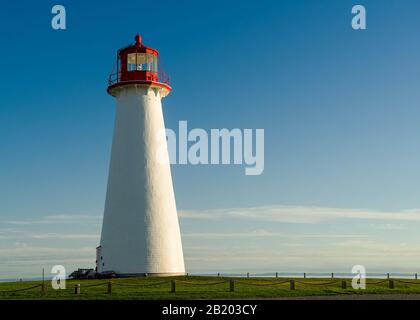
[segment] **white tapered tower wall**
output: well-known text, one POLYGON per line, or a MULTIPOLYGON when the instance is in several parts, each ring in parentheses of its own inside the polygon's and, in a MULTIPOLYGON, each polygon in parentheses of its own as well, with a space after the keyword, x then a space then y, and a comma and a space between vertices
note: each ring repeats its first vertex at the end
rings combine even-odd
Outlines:
POLYGON ((98 271, 114 271, 120 275, 141 274, 170 275, 185 273, 182 245, 167 149, 162 147, 162 141, 157 138, 158 133, 163 134, 165 129, 161 102, 161 98, 167 93, 162 88, 139 84, 129 84, 113 89, 112 94, 117 98, 117 107, 107 191, 101 238, 101 256, 98 262, 98 271), (163 159, 158 160, 157 152, 163 159))

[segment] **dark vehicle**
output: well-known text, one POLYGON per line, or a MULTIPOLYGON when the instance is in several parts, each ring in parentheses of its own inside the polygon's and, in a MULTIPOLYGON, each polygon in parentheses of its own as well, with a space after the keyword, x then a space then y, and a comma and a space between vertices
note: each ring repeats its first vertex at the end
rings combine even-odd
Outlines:
POLYGON ((102 279, 107 279, 116 278, 117 276, 116 272, 112 271, 103 271, 105 272, 97 273, 97 278, 102 279))
POLYGON ((97 278, 97 272, 93 269, 78 269, 70 274, 69 277, 69 278, 74 279, 93 279, 97 278))

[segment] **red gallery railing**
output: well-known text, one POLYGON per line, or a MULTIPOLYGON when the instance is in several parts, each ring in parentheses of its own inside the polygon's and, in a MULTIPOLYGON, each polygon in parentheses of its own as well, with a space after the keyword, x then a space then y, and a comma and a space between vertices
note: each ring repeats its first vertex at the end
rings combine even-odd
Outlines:
MULTIPOLYGON (((125 82, 129 82, 121 80, 121 72, 115 72, 117 73, 112 73, 109 75, 108 84, 110 86, 115 84, 118 83, 125 82)), ((163 83, 169 85, 170 85, 170 79, 168 75, 166 73, 162 72, 159 72, 157 73, 158 77, 158 81, 155 82, 163 83)), ((129 80, 132 81, 134 80, 129 80)))

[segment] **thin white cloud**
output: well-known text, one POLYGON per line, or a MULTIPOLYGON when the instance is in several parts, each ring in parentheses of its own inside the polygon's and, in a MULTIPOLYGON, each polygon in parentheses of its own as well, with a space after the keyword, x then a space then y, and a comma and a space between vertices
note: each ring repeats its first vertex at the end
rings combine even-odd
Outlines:
POLYGON ((40 254, 49 253, 58 254, 81 253, 90 253, 95 251, 95 248, 89 247, 45 247, 47 246, 42 247, 32 246, 25 243, 15 243, 14 246, 5 248, 0 248, 0 255, 13 254, 40 254))
POLYGON ((51 233, 47 233, 45 234, 34 234, 29 237, 35 239, 36 239, 61 240, 68 240, 66 239, 73 240, 89 240, 93 239, 94 240, 98 240, 99 238, 99 234, 67 234, 51 233))
POLYGON ((3 223, 14 225, 41 225, 45 224, 49 225, 54 224, 78 223, 84 223, 91 222, 95 223, 99 222, 102 216, 98 215, 71 215, 62 214, 58 215, 51 215, 43 217, 39 219, 32 219, 10 220, 3 223))
POLYGON ((379 223, 375 224, 370 224, 369 227, 373 229, 381 230, 385 230, 392 231, 402 230, 406 229, 406 226, 403 224, 385 223, 379 223))
POLYGON ((302 239, 307 238, 329 239, 352 238, 364 238, 368 237, 367 235, 357 234, 295 234, 280 232, 275 232, 269 231, 262 229, 253 230, 244 232, 220 232, 189 233, 184 233, 183 237, 189 238, 206 239, 215 239, 238 238, 256 238, 263 237, 261 238, 272 237, 281 237, 289 239, 302 239))
POLYGON ((0 235, 0 240, 31 240, 29 239, 38 240, 99 240, 100 235, 95 233, 93 234, 78 234, 56 233, 38 233, 34 234, 22 232, 20 233, 11 233, 9 234, 5 233, 0 235))
POLYGON ((183 210, 179 212, 181 219, 206 219, 210 220, 233 219, 251 220, 286 223, 302 223, 311 224, 326 221, 341 219, 379 220, 384 221, 411 221, 420 222, 420 209, 414 209, 398 211, 381 211, 365 209, 353 209, 325 207, 307 206, 259 206, 261 207, 239 208, 218 209, 208 210, 183 210))

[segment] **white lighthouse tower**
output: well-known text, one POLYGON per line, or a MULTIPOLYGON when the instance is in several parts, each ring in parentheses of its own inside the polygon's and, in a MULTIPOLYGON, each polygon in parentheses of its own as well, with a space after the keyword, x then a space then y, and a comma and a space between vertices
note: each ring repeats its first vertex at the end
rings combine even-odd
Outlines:
POLYGON ((100 245, 97 249, 97 272, 113 271, 121 276, 134 275, 181 275, 185 273, 182 245, 167 148, 162 148, 162 142, 157 136, 164 133, 165 128, 161 100, 170 93, 171 89, 166 76, 158 70, 158 51, 142 44, 141 37, 137 35, 134 44, 119 50, 117 56, 117 72, 110 75, 108 93, 116 98, 117 106, 106 199, 100 245))

